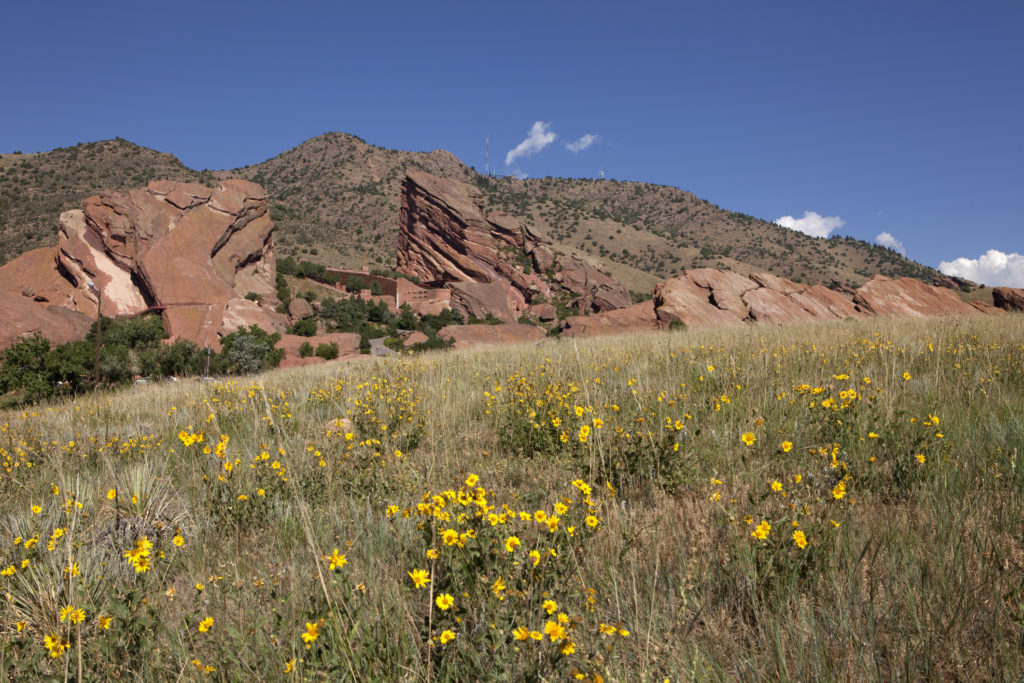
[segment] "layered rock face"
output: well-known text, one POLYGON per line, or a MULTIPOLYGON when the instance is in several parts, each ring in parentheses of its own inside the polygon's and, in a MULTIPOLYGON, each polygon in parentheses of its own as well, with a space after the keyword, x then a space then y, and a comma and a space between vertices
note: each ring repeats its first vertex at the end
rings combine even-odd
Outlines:
POLYGON ((1024 289, 1005 287, 997 287, 992 290, 995 307, 1005 310, 1015 312, 1024 312, 1024 289))
MULTIPOLYGON (((165 329, 173 339, 186 339, 219 349, 219 337, 254 323, 267 330, 283 331, 283 318, 276 314, 276 272, 271 239, 273 224, 267 213, 264 191, 256 184, 241 180, 226 180, 216 190, 197 184, 154 181, 144 189, 105 193, 85 199, 84 208, 61 214, 57 248, 30 252, 0 268, 0 289, 9 291, 14 282, 39 305, 68 309, 93 320, 98 304, 104 316, 134 315, 150 309, 162 312, 165 329), (245 298, 250 292, 260 296, 261 304, 245 298)), ((41 331, 57 344, 60 334, 41 331)))
POLYGON ((603 311, 627 306, 631 303, 626 289, 607 274, 577 258, 559 256, 517 220, 500 213, 484 214, 482 196, 472 185, 412 171, 403 182, 397 262, 399 271, 415 276, 427 283, 450 288, 453 292, 453 304, 470 315, 480 318, 479 312, 486 311, 506 322, 513 322, 536 300, 549 300, 554 295, 565 291, 580 310, 603 311))
POLYGON ((663 326, 677 321, 689 327, 722 327, 738 325, 748 321, 773 323, 808 322, 814 320, 833 320, 860 317, 867 315, 845 296, 822 286, 807 286, 766 273, 756 274, 746 277, 734 273, 709 269, 686 270, 681 276, 660 283, 655 289, 653 298, 657 319, 663 326))

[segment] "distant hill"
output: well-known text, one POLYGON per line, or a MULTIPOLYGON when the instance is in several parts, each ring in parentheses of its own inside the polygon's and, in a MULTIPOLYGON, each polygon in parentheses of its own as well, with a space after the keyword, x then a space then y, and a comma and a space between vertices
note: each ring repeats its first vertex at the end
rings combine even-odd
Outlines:
POLYGON ((177 158, 118 139, 84 144, 43 153, 0 155, 0 262, 5 262, 29 249, 54 243, 58 214, 102 189, 130 189, 154 179, 184 180, 215 185, 220 178, 241 177, 260 183, 271 193, 268 203, 277 227, 277 253, 338 266, 394 264, 401 180, 412 169, 476 184, 484 193, 488 210, 501 210, 518 217, 563 250, 582 252, 636 292, 649 292, 655 283, 691 267, 717 267, 741 272, 766 271, 801 282, 857 286, 876 274, 932 280, 942 274, 882 247, 850 238, 816 239, 763 220, 725 210, 680 189, 646 183, 554 178, 524 180, 482 177, 447 151, 407 152, 376 147, 348 134, 327 132, 260 164, 224 171, 195 171, 184 166, 177 158))

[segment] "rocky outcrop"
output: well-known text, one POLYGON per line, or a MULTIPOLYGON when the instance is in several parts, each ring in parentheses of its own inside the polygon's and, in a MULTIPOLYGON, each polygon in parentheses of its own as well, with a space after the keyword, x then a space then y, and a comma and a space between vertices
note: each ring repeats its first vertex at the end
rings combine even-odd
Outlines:
MULTIPOLYGON (((64 212, 60 217, 57 248, 31 251, 2 268, 0 291, 26 293, 39 308, 58 307, 94 319, 98 305, 103 316, 135 315, 150 310, 161 311, 165 329, 173 339, 186 339, 218 349, 220 337, 252 323, 270 331, 283 331, 284 318, 272 311, 276 305, 276 274, 271 237, 273 225, 266 210, 265 193, 257 184, 241 180, 226 180, 215 189, 196 184, 160 181, 126 192, 107 192, 85 199, 83 209, 64 212)), ((67 336, 62 332, 46 332, 53 340, 67 336)))
POLYGON ((0 296, 0 350, 5 349, 15 343, 19 338, 39 334, 47 338, 54 346, 84 338, 94 320, 76 311, 56 305, 42 305, 29 297, 11 293, 0 296))
POLYGON ((497 324, 495 325, 481 325, 447 326, 440 329, 437 334, 441 339, 452 339, 454 349, 472 348, 476 346, 502 344, 509 344, 539 341, 546 336, 546 332, 543 328, 522 324, 497 324))
POLYGON ((837 320, 875 315, 896 316, 946 315, 950 314, 971 315, 983 312, 981 308, 965 303, 953 291, 906 278, 895 280, 879 276, 857 290, 852 297, 819 285, 808 286, 765 273, 755 274, 745 277, 732 273, 708 269, 686 270, 682 275, 659 284, 654 291, 655 313, 661 325, 669 325, 676 321, 688 327, 726 327, 748 322, 781 324, 819 320, 837 320))
POLYGON ((277 346, 285 352, 285 360, 291 359, 296 360, 300 358, 299 348, 305 343, 309 343, 314 349, 321 344, 337 344, 339 348, 339 358, 351 357, 359 354, 360 335, 356 333, 325 333, 309 337, 287 334, 283 334, 277 346))
POLYGON ((994 304, 997 308, 1013 312, 1024 312, 1024 289, 1005 287, 997 287, 992 290, 994 304))
POLYGON ((884 276, 876 276, 858 289, 854 297, 854 303, 862 310, 874 315, 890 317, 919 317, 956 314, 969 315, 978 313, 977 309, 962 301, 954 291, 943 288, 930 286, 920 281, 909 278, 892 279, 884 276))
POLYGON ((569 316, 563 321, 561 336, 565 337, 596 336, 610 334, 619 334, 630 331, 638 332, 658 329, 658 321, 653 301, 646 301, 626 307, 588 316, 569 316))
POLYGON ((452 305, 478 318, 481 306, 495 306, 483 312, 513 322, 536 300, 550 301, 561 295, 580 310, 605 311, 630 305, 628 291, 611 277, 579 257, 559 255, 515 218, 495 212, 485 215, 482 196, 474 186, 420 172, 411 172, 403 182, 397 262, 398 270, 438 287, 453 289, 452 305), (487 288, 474 288, 473 285, 491 285, 487 288))
POLYGON ((462 311, 472 318, 485 319, 489 314, 505 323, 515 323, 518 318, 517 313, 521 308, 523 300, 507 283, 497 282, 478 283, 474 282, 458 282, 449 284, 452 293, 451 306, 462 311))

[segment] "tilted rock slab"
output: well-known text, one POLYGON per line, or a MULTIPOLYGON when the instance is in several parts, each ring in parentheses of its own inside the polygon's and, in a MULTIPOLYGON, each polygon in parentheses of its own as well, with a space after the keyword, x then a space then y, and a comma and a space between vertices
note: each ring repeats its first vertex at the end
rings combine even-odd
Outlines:
POLYGON ((930 286, 920 281, 909 278, 900 278, 894 279, 878 275, 858 289, 854 297, 855 304, 861 309, 878 316, 895 317, 919 317, 956 314, 967 315, 978 314, 978 309, 962 301, 954 291, 945 288, 930 286))
POLYGON ((659 284, 655 289, 653 298, 657 319, 662 326, 678 321, 688 327, 727 327, 749 322, 783 324, 821 320, 837 320, 870 316, 972 315, 987 312, 987 308, 964 303, 953 291, 906 278, 894 279, 878 276, 857 290, 852 300, 843 294, 819 285, 808 286, 766 273, 753 274, 748 277, 711 269, 694 269, 659 284))
POLYGON ((514 321, 536 300, 551 300, 552 294, 561 291, 570 292, 581 309, 600 311, 629 306, 628 290, 610 276, 577 257, 557 255, 515 218, 496 212, 485 215, 482 194, 472 185, 413 171, 403 180, 397 260, 398 270, 435 286, 447 286, 453 290, 453 305, 476 317, 483 311, 503 320, 514 321), (492 287, 474 289, 473 283, 492 287), (495 306, 487 311, 480 306, 495 306), (499 287, 504 295, 495 293, 499 287))

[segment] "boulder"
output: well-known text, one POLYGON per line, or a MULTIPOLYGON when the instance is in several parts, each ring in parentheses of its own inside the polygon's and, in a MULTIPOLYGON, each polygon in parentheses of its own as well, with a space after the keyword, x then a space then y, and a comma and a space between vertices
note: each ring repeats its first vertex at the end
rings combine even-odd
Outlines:
POLYGON ((303 320, 314 315, 314 311, 310 303, 303 298, 299 297, 295 297, 291 301, 288 306, 289 317, 294 321, 303 320))
POLYGON ((550 322, 557 319, 557 309, 553 304, 547 303, 534 303, 529 306, 526 312, 529 315, 535 317, 543 322, 550 322))
POLYGON ((403 341, 403 346, 407 349, 419 344, 429 341, 429 337, 421 331, 416 330, 407 335, 403 341))
POLYGON ((992 290, 994 305, 998 308, 1009 311, 1016 312, 1024 312, 1024 289, 1005 287, 997 287, 992 290))
POLYGON ((510 344, 539 341, 545 337, 546 333, 543 328, 522 324, 512 324, 480 325, 452 325, 441 328, 438 332, 439 337, 453 340, 455 349, 460 349, 486 345, 510 344))

